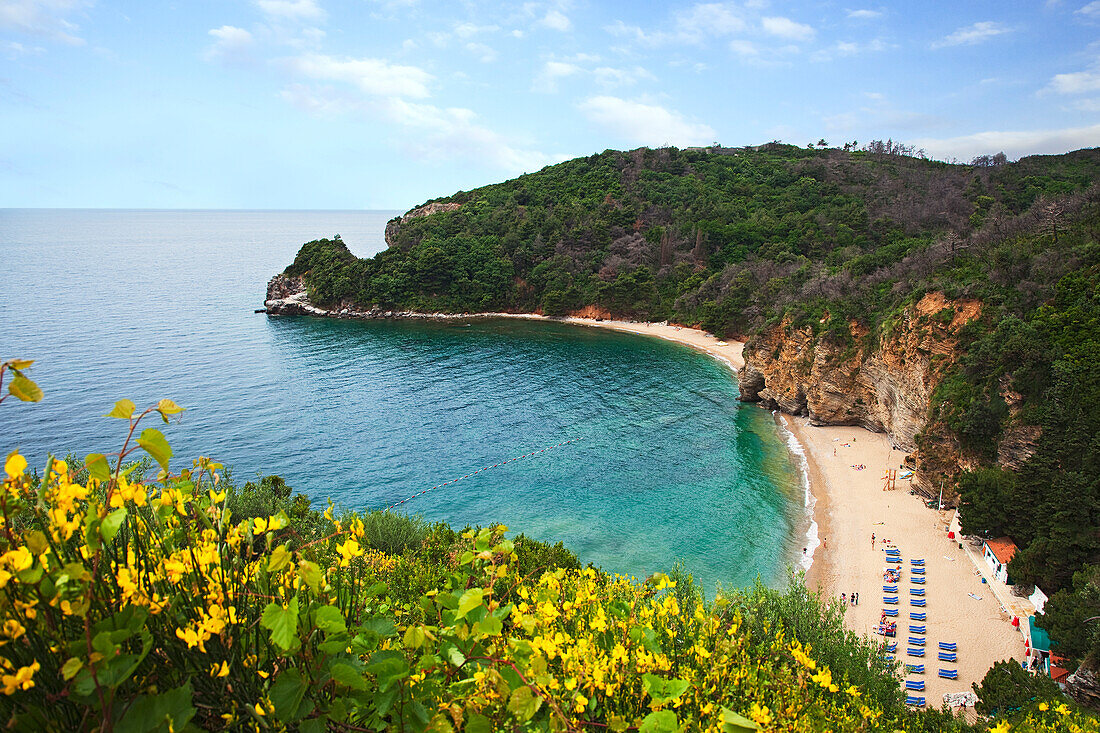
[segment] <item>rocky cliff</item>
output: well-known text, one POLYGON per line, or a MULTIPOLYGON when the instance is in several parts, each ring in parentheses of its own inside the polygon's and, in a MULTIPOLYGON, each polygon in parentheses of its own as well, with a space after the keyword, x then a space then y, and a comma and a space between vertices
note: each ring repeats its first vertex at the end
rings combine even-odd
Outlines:
POLYGON ((969 462, 949 435, 935 430, 935 440, 943 441, 931 455, 917 439, 928 427, 932 396, 945 370, 957 360, 958 331, 981 312, 981 304, 975 301, 949 301, 940 293, 930 293, 902 313, 897 322, 877 336, 867 350, 867 332, 851 324, 851 344, 840 345, 814 335, 811 328, 793 328, 788 321, 748 340, 744 351, 745 365, 739 372, 741 399, 792 414, 808 416, 813 425, 856 425, 888 434, 895 447, 911 452, 909 463, 918 471, 917 486, 932 490, 928 474, 946 465, 965 466, 969 462))

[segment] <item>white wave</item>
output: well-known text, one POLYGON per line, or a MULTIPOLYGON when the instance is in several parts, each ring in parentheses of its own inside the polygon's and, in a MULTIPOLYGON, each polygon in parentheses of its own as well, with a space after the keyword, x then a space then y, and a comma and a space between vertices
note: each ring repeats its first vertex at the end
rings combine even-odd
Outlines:
POLYGON ((820 544, 818 532, 818 525, 814 518, 814 509, 817 501, 811 490, 808 463, 805 450, 794 434, 787 427, 782 419, 776 421, 780 431, 784 437, 789 451, 796 459, 801 475, 804 498, 805 515, 808 521, 804 547, 804 551, 798 561, 798 566, 807 571, 811 568, 815 551, 820 544))

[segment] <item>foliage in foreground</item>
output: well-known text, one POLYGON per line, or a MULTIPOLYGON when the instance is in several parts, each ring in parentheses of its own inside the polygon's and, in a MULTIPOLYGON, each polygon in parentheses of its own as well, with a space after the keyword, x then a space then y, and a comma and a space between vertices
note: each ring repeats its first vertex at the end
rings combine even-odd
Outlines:
MULTIPOLYGON (((836 654, 833 667, 806 640, 815 612, 826 638, 839 618, 823 615, 820 598, 759 591, 706 606, 690 586, 659 575, 643 584, 590 569, 531 567, 530 557, 556 557, 554 552, 528 554, 526 563, 501 527, 466 531, 442 552, 445 533, 429 533, 420 548, 395 556, 366 548, 368 523, 354 513, 335 519, 331 508, 302 535, 284 512, 237 521, 227 507, 224 469, 202 457, 180 473, 169 472, 172 451, 161 431, 140 424, 154 412, 166 419, 181 409, 167 399, 140 414, 124 399, 110 413, 128 426, 128 437, 114 460, 89 454, 80 466, 50 459, 40 477, 15 450, 6 459, 0 492, 0 718, 13 730, 961 730, 962 724, 941 714, 913 714, 857 674, 865 659, 836 654), (142 449, 162 468, 156 480, 138 481, 126 459, 142 449)), ((1047 719, 1059 730, 1100 730, 1093 722, 1051 711, 1047 719)), ((1040 729, 1034 717, 1019 723, 1019 730, 1040 729)))

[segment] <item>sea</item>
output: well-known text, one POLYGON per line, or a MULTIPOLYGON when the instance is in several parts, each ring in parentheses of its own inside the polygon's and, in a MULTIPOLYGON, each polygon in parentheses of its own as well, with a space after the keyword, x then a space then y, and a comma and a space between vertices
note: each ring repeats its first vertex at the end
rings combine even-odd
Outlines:
POLYGON ((351 509, 393 509, 459 527, 501 523, 534 539, 563 543, 586 563, 639 579, 681 563, 710 598, 717 586, 782 585, 789 569, 806 566, 814 541, 804 464, 797 445, 766 410, 737 402, 736 377, 727 365, 690 348, 648 337, 557 323, 507 319, 431 321, 349 321, 260 315, 268 280, 291 263, 302 242, 337 235, 360 257, 384 250, 384 225, 394 211, 241 211, 0 209, 0 359, 35 359, 28 373, 46 393, 37 405, 8 399, 0 407, 0 453, 20 449, 36 467, 49 456, 119 451, 127 424, 103 416, 122 397, 143 408, 166 396, 188 409, 162 429, 173 448, 172 470, 186 468, 200 455, 223 462, 237 483, 277 474, 323 509, 328 500, 351 509))

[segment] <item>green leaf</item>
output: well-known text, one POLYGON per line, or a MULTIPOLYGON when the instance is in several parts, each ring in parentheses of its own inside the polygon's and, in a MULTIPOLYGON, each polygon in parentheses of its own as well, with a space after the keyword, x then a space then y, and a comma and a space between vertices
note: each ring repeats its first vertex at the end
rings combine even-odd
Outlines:
POLYGON ((362 691, 367 689, 367 684, 361 672, 349 664, 342 662, 337 662, 332 665, 330 672, 332 677, 337 683, 353 689, 362 691))
POLYGON ((367 665, 367 670, 377 678, 380 692, 385 692, 392 686, 409 675, 410 669, 407 663, 399 651, 393 650, 384 650, 373 654, 371 664, 367 665))
POLYGON ((170 399, 163 399, 159 400, 155 409, 164 417, 167 422, 167 416, 180 413, 186 409, 179 406, 170 399))
POLYGON ((454 729, 449 719, 443 713, 437 713, 431 720, 426 728, 424 729, 425 733, 453 733, 454 729))
POLYGON ((323 577, 317 564, 309 561, 302 560, 298 564, 298 574, 302 579, 315 593, 319 593, 320 589, 320 585, 323 577))
POLYGON ((20 374, 17 374, 10 383, 8 388, 11 395, 24 402, 37 402, 41 400, 43 396, 41 389, 32 381, 20 374))
POLYGON ((86 455, 85 462, 85 466, 88 470, 89 476, 103 482, 110 480, 110 468, 105 455, 94 453, 86 455))
POLYGON ((503 625, 501 619, 494 616, 487 616, 474 625, 475 632, 491 636, 496 636, 501 634, 503 625))
POLYGON ((286 567, 289 563, 291 558, 291 554, 287 549, 285 544, 277 546, 268 558, 267 569, 270 572, 276 572, 286 567))
POLYGON ((112 411, 103 416, 108 417, 122 419, 130 419, 135 411, 135 405, 130 399, 124 399, 116 402, 112 411))
POLYGON ((115 510, 105 517, 100 525, 100 535, 106 543, 112 542, 120 529, 123 522, 126 518, 127 514, 127 510, 123 507, 115 510))
POLYGON ((83 668, 83 661, 75 656, 66 661, 61 670, 63 679, 67 681, 71 679, 83 668))
POLYGON ((649 713, 643 720, 638 733, 676 733, 679 729, 679 722, 675 713, 670 710, 664 710, 649 713))
POLYGON ((142 431, 141 435, 136 442, 166 471, 168 470, 168 464, 169 460, 172 455, 172 450, 164 436, 160 431, 153 428, 149 428, 142 431))
POLYGON ((464 728, 464 733, 492 733, 493 729, 489 719, 483 715, 475 713, 468 716, 464 728))
POLYGON ((301 720, 298 725, 299 733, 326 733, 327 729, 327 725, 325 719, 318 717, 301 720))
POLYGON ((515 715, 520 722, 525 722, 533 717, 542 705, 542 698, 533 694, 530 688, 525 685, 516 689, 511 695, 507 706, 509 711, 515 715))
POLYGON ((686 680, 662 678, 647 672, 643 677, 643 687, 650 695, 655 703, 660 704, 680 696, 690 687, 690 682, 686 680))
POLYGON ((339 609, 328 604, 317 609, 315 613, 315 625, 319 628, 329 633, 346 631, 346 619, 339 609))
POLYGON ((757 723, 743 716, 724 707, 721 708, 722 729, 723 733, 747 733, 761 729, 757 723))
POLYGON ((197 711, 192 705, 193 692, 189 681, 181 686, 158 695, 139 695, 129 707, 123 717, 115 724, 114 729, 117 733, 165 733, 185 730, 197 711))
POLYGON ((403 638, 403 642, 406 647, 412 649, 416 649, 424 644, 426 637, 425 633, 422 627, 418 626, 409 626, 406 631, 403 638))
POLYGON ((479 587, 467 589, 459 599, 458 607, 455 619, 456 621, 464 617, 471 611, 482 605, 483 601, 483 589, 479 587))
POLYGON ((299 607, 298 600, 295 598, 290 601, 288 607, 284 608, 281 604, 274 602, 269 603, 265 608, 261 617, 261 626, 270 630, 272 635, 272 641, 283 650, 287 651, 292 647, 297 636, 297 626, 299 607))
POLYGON ((303 716, 304 709, 303 702, 308 686, 298 669, 290 668, 281 673, 271 688, 269 695, 274 707, 276 717, 283 723, 291 723, 303 716))

